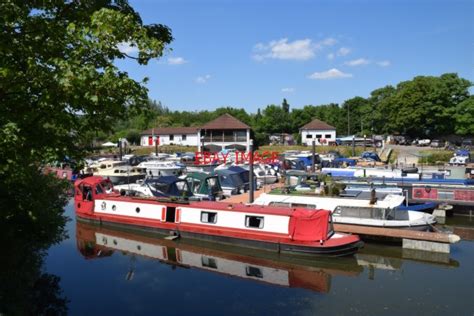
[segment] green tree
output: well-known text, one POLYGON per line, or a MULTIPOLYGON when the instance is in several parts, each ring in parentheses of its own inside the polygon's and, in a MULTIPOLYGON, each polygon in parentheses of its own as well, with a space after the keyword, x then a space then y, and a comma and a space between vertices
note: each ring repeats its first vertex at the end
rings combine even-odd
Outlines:
MULTIPOLYGON (((93 133, 110 132, 118 119, 125 117, 128 111, 146 106, 148 102, 145 80, 138 82, 128 77, 127 73, 119 70, 115 64, 116 59, 130 58, 143 65, 153 58, 161 56, 165 48, 172 40, 171 32, 166 26, 157 24, 145 25, 127 1, 18 1, 1 1, 0 9, 0 99, 0 198, 4 200, 14 199, 21 205, 21 196, 16 194, 28 179, 40 176, 38 165, 45 162, 62 159, 66 156, 80 156, 93 133), (122 49, 124 43, 137 50, 135 55, 122 49)), ((1 208, 3 217, 14 216, 9 209, 1 208)), ((32 209, 28 215, 33 219, 40 210, 32 209)))
POLYGON ((282 108, 285 113, 289 114, 290 110, 290 106, 287 101, 286 98, 284 98, 282 104, 282 108))
POLYGON ((474 96, 470 96, 469 98, 458 104, 456 108, 456 112, 454 116, 455 118, 455 130, 456 134, 463 135, 474 135, 474 96))
POLYGON ((345 101, 342 106, 342 112, 346 114, 347 121, 346 134, 349 135, 356 134, 363 135, 365 130, 363 125, 367 128, 369 124, 366 120, 371 111, 369 101, 362 97, 358 96, 353 98, 352 98, 345 101))

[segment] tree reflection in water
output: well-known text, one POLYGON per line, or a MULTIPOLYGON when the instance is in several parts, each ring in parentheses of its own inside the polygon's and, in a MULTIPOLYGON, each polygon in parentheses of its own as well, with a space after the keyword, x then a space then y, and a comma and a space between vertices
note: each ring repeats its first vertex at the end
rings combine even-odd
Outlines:
POLYGON ((58 243, 66 237, 65 228, 66 218, 63 213, 67 198, 66 193, 67 183, 59 181, 51 176, 44 176, 34 169, 26 173, 24 169, 16 178, 0 179, 0 239, 2 246, 2 260, 0 260, 0 315, 58 315, 67 314, 67 308, 68 300, 63 295, 60 285, 60 277, 43 272, 43 262, 48 249, 54 244, 58 243))

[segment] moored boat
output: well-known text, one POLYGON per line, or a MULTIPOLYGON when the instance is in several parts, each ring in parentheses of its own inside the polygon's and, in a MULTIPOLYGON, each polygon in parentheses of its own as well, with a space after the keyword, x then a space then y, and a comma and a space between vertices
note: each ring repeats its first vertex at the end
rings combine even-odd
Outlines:
POLYGON ((159 231, 168 235, 172 232, 172 238, 189 238, 214 241, 279 252, 312 255, 340 256, 353 254, 363 245, 357 235, 335 233, 332 228, 331 212, 324 210, 310 210, 299 208, 294 209, 237 204, 232 204, 213 202, 193 202, 181 203, 169 200, 161 200, 154 198, 138 198, 122 196, 116 191, 110 192, 111 182, 96 176, 75 181, 75 210, 78 217, 91 221, 112 223, 116 225, 146 230, 159 231))
POLYGON ((386 195, 383 199, 373 201, 366 199, 355 199, 347 197, 338 197, 306 195, 267 194, 263 193, 255 200, 254 204, 261 205, 271 205, 290 208, 294 207, 317 208, 321 208, 329 210, 333 212, 333 219, 334 223, 389 228, 399 228, 424 231, 431 230, 431 226, 437 223, 434 216, 430 214, 414 211, 397 209, 402 203, 405 197, 398 195, 386 195))

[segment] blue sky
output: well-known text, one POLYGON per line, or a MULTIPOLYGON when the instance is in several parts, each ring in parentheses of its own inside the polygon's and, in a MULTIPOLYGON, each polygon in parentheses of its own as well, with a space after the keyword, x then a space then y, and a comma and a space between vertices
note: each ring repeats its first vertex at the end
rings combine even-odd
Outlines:
POLYGON ((287 99, 293 109, 309 104, 340 103, 355 96, 367 97, 372 90, 421 75, 438 75, 453 71, 474 82, 474 1, 328 1, 280 0, 276 1, 250 0, 246 1, 214 0, 200 1, 130 0, 131 4, 141 15, 145 23, 161 23, 170 27, 175 39, 163 58, 151 61, 147 66, 140 66, 130 61, 119 61, 118 65, 136 79, 149 78, 148 86, 150 97, 161 102, 172 110, 211 110, 223 106, 243 108, 252 114, 269 104, 281 104, 283 98, 287 99))

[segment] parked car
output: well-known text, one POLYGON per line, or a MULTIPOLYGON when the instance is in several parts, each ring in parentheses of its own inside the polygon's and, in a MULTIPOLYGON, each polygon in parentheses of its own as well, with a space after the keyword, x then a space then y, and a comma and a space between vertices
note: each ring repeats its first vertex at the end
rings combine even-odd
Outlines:
POLYGON ((433 148, 439 148, 444 147, 445 143, 444 141, 435 139, 436 140, 432 140, 430 146, 433 148))
POLYGON ((421 146, 429 146, 431 142, 431 140, 429 139, 417 139, 419 138, 415 139, 412 143, 412 145, 421 146))

